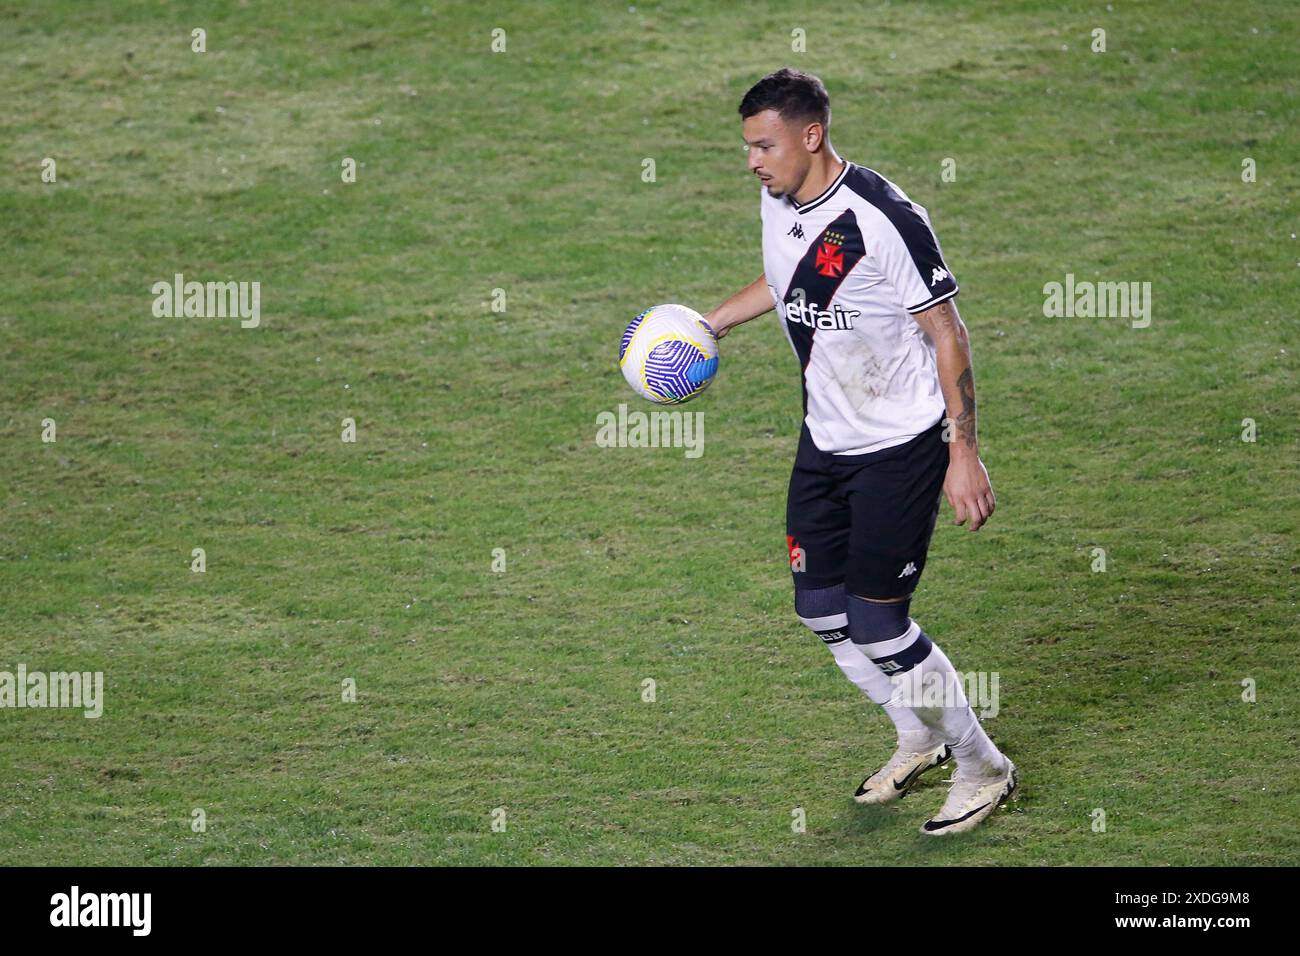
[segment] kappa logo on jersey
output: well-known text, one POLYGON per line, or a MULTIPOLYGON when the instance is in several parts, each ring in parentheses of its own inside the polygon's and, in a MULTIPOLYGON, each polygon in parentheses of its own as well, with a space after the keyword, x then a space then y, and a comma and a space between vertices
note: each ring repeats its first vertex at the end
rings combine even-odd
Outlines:
POLYGON ((950 273, 944 268, 936 267, 933 269, 932 276, 931 287, 935 286, 939 282, 950 277, 950 273))
POLYGON ((904 568, 898 577, 901 578, 917 573, 917 569, 915 563, 909 561, 904 568))
POLYGON ((797 541, 792 536, 788 535, 786 537, 791 568, 793 572, 804 572, 806 568, 806 558, 805 553, 797 541))
POLYGON ((843 245, 845 237, 841 234, 829 230, 822 236, 822 243, 817 252, 815 267, 817 272, 824 276, 835 278, 843 276, 844 272, 844 260, 843 245))
POLYGON ((799 239, 805 238, 801 223, 796 223, 786 235, 799 239))

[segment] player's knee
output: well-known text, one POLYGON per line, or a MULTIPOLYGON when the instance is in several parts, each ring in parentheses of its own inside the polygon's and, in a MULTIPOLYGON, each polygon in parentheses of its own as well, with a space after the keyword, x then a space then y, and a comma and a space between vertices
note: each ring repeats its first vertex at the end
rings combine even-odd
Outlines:
POLYGON ((887 642, 901 637, 909 628, 911 622, 909 617, 910 599, 894 601, 878 601, 853 594, 847 599, 846 614, 849 619, 851 636, 856 644, 871 644, 887 642))
POLYGON ((846 611, 849 635, 867 657, 891 678, 906 673, 926 658, 932 645, 928 637, 909 617, 910 599, 888 603, 874 602, 855 595, 849 595, 846 611))
POLYGON ((801 622, 810 629, 827 644, 835 644, 848 638, 848 621, 846 611, 846 593, 842 583, 830 587, 816 588, 795 587, 795 610, 801 622))

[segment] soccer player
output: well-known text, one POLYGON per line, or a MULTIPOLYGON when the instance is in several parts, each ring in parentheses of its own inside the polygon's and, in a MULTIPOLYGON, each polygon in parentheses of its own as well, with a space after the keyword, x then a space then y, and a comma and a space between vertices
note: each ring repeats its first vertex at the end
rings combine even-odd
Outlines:
POLYGON ((878 172, 839 158, 828 137, 831 115, 828 93, 817 76, 784 68, 760 80, 745 95, 739 107, 749 169, 759 179, 764 274, 704 317, 717 337, 775 307, 802 371, 804 418, 787 497, 787 532, 797 616, 825 642, 845 675, 888 714, 897 729, 897 750, 884 766, 865 780, 854 795, 859 803, 882 804, 902 797, 924 772, 955 757, 957 770, 943 807, 922 826, 922 833, 940 835, 970 830, 992 813, 1017 786, 1017 770, 981 728, 947 656, 909 615, 911 596, 923 572, 943 490, 959 524, 977 531, 995 511, 995 495, 978 452, 975 394, 968 335, 955 305, 958 284, 944 260, 926 210, 878 172))

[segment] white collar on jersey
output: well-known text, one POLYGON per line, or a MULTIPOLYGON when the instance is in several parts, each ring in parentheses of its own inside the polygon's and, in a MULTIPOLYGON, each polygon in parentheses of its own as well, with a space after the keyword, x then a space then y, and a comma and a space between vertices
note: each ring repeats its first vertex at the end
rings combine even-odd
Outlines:
POLYGON ((849 170, 853 165, 850 161, 842 160, 844 165, 839 173, 828 187, 817 197, 801 205, 790 196, 786 197, 796 213, 801 215, 820 205, 830 198, 830 197, 842 183, 846 177, 849 170))

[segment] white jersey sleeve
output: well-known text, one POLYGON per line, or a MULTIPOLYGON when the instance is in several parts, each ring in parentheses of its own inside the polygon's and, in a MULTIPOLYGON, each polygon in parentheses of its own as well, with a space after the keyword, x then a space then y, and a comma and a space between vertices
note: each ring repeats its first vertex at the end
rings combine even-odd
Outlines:
POLYGON ((867 253, 898 294, 898 304, 910 313, 916 314, 956 295, 958 291, 957 282, 944 261, 926 210, 907 199, 905 195, 890 183, 869 198, 876 213, 867 237, 867 253))

